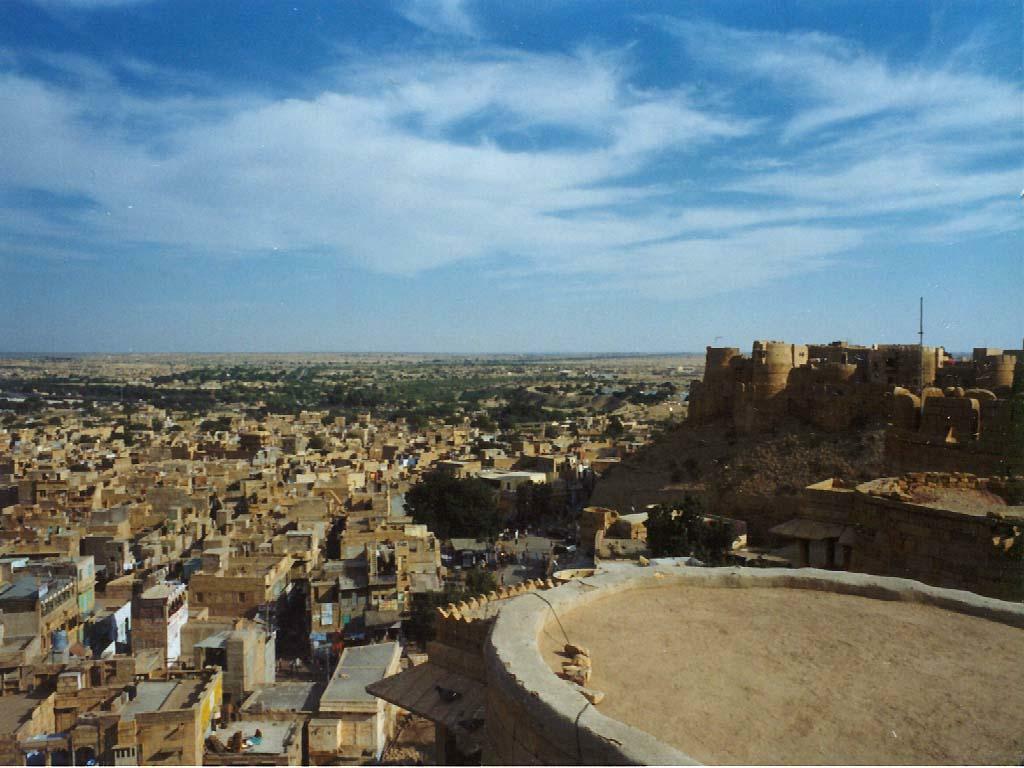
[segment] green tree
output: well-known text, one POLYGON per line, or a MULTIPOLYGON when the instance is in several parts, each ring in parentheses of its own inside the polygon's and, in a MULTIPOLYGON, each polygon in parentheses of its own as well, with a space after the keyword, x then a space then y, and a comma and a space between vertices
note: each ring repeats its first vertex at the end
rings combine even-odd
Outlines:
POLYGON ((460 537, 475 538, 490 538, 496 535, 499 529, 500 521, 493 489, 486 483, 476 478, 457 478, 444 471, 435 470, 428 473, 405 494, 405 508, 416 522, 424 524, 441 539, 460 537))
POLYGON ((492 432, 497 429, 497 423, 489 416, 485 414, 475 417, 471 423, 475 427, 485 432, 492 432))
POLYGON ((706 518, 701 501, 688 493, 681 502, 673 505, 659 505, 649 510, 647 524, 647 545, 654 557, 666 557, 694 556, 711 565, 719 565, 725 562, 725 557, 731 546, 734 536, 733 526, 729 521, 716 518, 706 518))
POLYGON ((550 484, 546 483, 538 484, 530 482, 526 482, 519 485, 516 490, 516 501, 515 526, 520 527, 535 526, 551 519, 556 513, 553 497, 553 490, 550 484))
POLYGON ((409 617, 403 624, 403 630, 409 639, 423 646, 436 637, 436 608, 444 606, 453 601, 454 593, 446 591, 434 592, 414 593, 412 597, 409 617))
POLYGON ((413 431, 423 431, 429 424, 429 420, 427 416, 420 412, 409 412, 406 417, 408 428, 413 431))
POLYGON ((422 645, 434 639, 436 634, 436 608, 486 594, 497 589, 497 581, 492 573, 481 568, 475 568, 466 572, 464 586, 450 582, 445 585, 443 591, 419 593, 412 594, 409 617, 404 623, 404 631, 410 639, 422 645))
POLYGON ((204 419, 199 425, 199 430, 211 433, 219 431, 228 431, 231 427, 231 418, 227 416, 221 416, 216 418, 204 419))
POLYGON ((485 595, 498 588, 497 581, 493 573, 482 568, 476 567, 465 572, 465 594, 463 599, 485 595))
POLYGON ((515 523, 517 527, 525 524, 531 515, 532 505, 532 483, 523 483, 516 488, 515 511, 515 523))

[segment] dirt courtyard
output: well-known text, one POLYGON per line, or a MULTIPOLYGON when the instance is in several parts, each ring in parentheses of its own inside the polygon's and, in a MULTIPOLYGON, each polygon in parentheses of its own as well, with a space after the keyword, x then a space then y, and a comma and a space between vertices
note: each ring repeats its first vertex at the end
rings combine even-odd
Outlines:
MULTIPOLYGON (((595 668, 590 686, 607 694, 598 711, 648 732, 706 764, 1021 764, 1024 750, 1024 630, 931 607, 822 592, 779 588, 728 589, 674 585, 633 590, 610 596, 559 617, 571 641, 590 647, 595 668)), ((553 669, 561 670, 563 636, 558 624, 550 620, 541 636, 541 650, 553 669)))

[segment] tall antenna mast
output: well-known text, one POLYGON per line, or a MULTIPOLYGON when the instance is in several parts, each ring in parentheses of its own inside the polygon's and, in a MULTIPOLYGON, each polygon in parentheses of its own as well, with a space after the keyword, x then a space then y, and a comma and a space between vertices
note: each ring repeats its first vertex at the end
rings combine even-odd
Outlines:
POLYGON ((919 356, 919 385, 920 391, 923 397, 924 381, 924 361, 923 332, 923 295, 919 300, 919 356))

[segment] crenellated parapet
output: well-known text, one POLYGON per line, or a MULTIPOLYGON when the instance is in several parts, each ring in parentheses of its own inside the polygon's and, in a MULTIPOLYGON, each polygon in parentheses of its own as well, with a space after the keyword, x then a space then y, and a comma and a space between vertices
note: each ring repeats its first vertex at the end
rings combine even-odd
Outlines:
POLYGON ((555 586, 553 581, 536 579, 502 588, 483 595, 436 608, 436 638, 428 644, 427 649, 431 662, 475 680, 483 681, 482 652, 494 621, 503 603, 514 597, 536 591, 550 589, 555 586))
POLYGON ((487 594, 454 603, 450 603, 446 606, 436 608, 439 634, 444 626, 457 626, 464 622, 469 623, 493 617, 495 604, 531 591, 549 589, 555 586, 552 580, 531 579, 517 584, 502 587, 487 594))

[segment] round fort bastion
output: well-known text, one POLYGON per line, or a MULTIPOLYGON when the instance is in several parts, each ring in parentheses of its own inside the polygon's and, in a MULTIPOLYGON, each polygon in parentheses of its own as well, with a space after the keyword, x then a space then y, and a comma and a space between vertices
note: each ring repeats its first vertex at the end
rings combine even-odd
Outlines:
POLYGON ((488 696, 483 759, 486 764, 910 763, 1019 763, 1024 755, 1024 686, 1011 682, 1024 655, 1024 606, 904 579, 811 569, 692 568, 670 558, 645 567, 612 562, 556 588, 517 596, 502 608, 484 649, 488 696), (556 674, 564 641, 589 647, 594 670, 589 687, 603 691, 605 698, 593 705, 576 686, 556 674))

